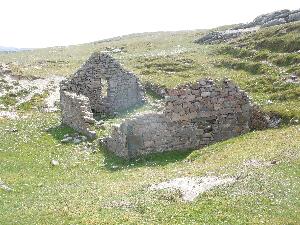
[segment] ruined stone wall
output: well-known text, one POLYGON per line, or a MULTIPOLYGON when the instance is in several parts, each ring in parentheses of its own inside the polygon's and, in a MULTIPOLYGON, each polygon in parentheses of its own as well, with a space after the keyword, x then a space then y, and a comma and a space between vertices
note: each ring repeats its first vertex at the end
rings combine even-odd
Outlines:
POLYGON ((223 140, 245 133, 249 131, 250 111, 251 106, 249 99, 246 94, 229 81, 225 80, 218 85, 210 80, 202 80, 194 84, 182 86, 169 91, 165 99, 165 110, 161 113, 152 113, 143 115, 127 120, 113 130, 111 136, 104 139, 103 143, 111 151, 122 157, 128 158, 132 158, 138 155, 143 155, 155 152, 192 149, 199 148, 218 141, 223 140))
POLYGON ((181 123, 193 123, 202 131, 208 135, 205 136, 210 137, 210 141, 217 141, 227 139, 249 131, 250 111, 250 102, 248 96, 230 81, 224 80, 220 85, 216 85, 212 80, 203 80, 192 85, 183 86, 170 91, 165 111, 166 117, 173 121, 181 123))
POLYGON ((90 106, 90 103, 88 98, 82 95, 77 95, 76 93, 72 93, 64 91, 65 92, 62 92, 60 98, 61 96, 62 116, 62 123, 67 124, 74 129, 84 134, 90 138, 95 138, 96 134, 95 132, 91 130, 91 124, 95 123, 95 119, 94 121, 93 116, 90 106))
POLYGON ((123 69, 121 65, 114 59, 110 55, 102 53, 94 53, 71 78, 64 81, 61 84, 60 92, 61 96, 62 122, 72 127, 76 130, 81 132, 86 130, 85 126, 82 126, 82 122, 83 118, 76 114, 79 107, 84 101, 82 97, 79 97, 80 102, 76 96, 84 96, 89 101, 85 103, 91 112, 110 114, 129 108, 135 105, 145 103, 144 90, 136 76, 132 73, 123 69), (71 98, 69 93, 74 93, 71 98))
POLYGON ((123 69, 121 65, 114 59, 110 55, 102 53, 94 53, 81 67, 74 75, 71 79, 66 81, 62 86, 62 91, 68 91, 83 95, 89 98, 92 110, 96 112, 110 114, 116 111, 124 110, 125 109, 144 102, 144 90, 136 76, 132 73, 123 69), (104 83, 107 83, 107 89, 104 94, 102 90, 103 89, 104 83))
POLYGON ((144 85, 145 89, 151 93, 152 93, 159 97, 160 98, 164 98, 166 95, 168 88, 164 86, 152 83, 148 81, 149 82, 145 82, 144 85))
POLYGON ((103 139, 103 142, 106 147, 117 155, 124 158, 133 158, 139 155, 145 155, 150 153, 174 150, 184 150, 192 148, 197 148, 199 145, 199 137, 195 131, 197 128, 193 123, 185 124, 179 124, 179 123, 170 121, 163 113, 149 113, 144 115, 136 117, 126 121, 119 126, 114 127, 111 136, 103 139))
POLYGON ((136 76, 132 73, 131 72, 127 72, 120 76, 116 76, 112 77, 109 81, 108 89, 108 101, 110 106, 109 111, 110 112, 118 111, 126 109, 135 105, 144 103, 144 91, 136 76))

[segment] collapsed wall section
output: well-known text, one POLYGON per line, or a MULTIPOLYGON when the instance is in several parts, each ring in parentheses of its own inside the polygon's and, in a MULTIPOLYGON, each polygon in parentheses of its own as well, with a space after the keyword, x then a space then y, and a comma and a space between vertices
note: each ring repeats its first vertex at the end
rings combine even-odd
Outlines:
POLYGON ((234 84, 227 80, 222 81, 219 85, 215 84, 212 80, 206 79, 193 84, 184 85, 175 89, 169 90, 165 99, 165 110, 161 113, 149 113, 127 120, 120 125, 114 128, 111 135, 102 140, 109 150, 124 158, 133 158, 139 155, 143 155, 156 152, 160 152, 174 150, 182 150, 199 148, 218 141, 227 139, 245 133, 249 131, 250 111, 251 107, 249 99, 245 93, 237 88, 234 84))
POLYGON ((144 90, 138 78, 132 73, 126 70, 113 58, 110 55, 102 53, 94 53, 81 67, 74 75, 73 77, 65 82, 62 89, 79 94, 81 94, 89 98, 91 107, 94 112, 100 113, 111 114, 131 107, 137 104, 141 104, 145 102, 144 90))
POLYGON ((190 123, 186 124, 179 124, 179 123, 170 121, 163 113, 149 113, 144 115, 136 117, 126 121, 119 126, 114 127, 111 136, 103 139, 103 142, 109 150, 113 152, 117 155, 124 158, 133 158, 139 155, 144 155, 156 152, 161 152, 173 150, 183 150, 198 147, 200 138, 199 133, 194 131, 198 129, 194 124, 190 123))
POLYGON ((132 73, 126 70, 113 58, 109 55, 104 53, 94 53, 71 78, 62 82, 60 88, 62 116, 62 122, 72 127, 76 130, 90 136, 94 136, 88 131, 85 117, 93 118, 92 112, 106 114, 113 114, 139 104, 143 104, 145 100, 144 90, 138 78, 132 73), (84 107, 83 111, 80 110, 84 107))
POLYGON ((93 118, 93 114, 90 107, 89 99, 86 97, 82 95, 77 95, 76 93, 72 93, 64 91, 61 94, 62 118, 62 123, 67 124, 75 130, 79 131, 87 136, 92 139, 96 137, 96 133, 95 132, 91 130, 91 124, 95 124, 95 120, 93 118))

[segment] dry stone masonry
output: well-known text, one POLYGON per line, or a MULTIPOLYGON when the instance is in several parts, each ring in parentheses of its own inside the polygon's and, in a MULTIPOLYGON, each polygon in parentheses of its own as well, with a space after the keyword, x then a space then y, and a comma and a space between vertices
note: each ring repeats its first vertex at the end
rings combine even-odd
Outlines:
MULTIPOLYGON (((101 143, 118 156, 129 159, 141 155, 157 152, 192 149, 200 148, 216 142, 246 133, 257 119, 253 115, 253 108, 247 95, 230 81, 226 79, 218 84, 209 79, 204 79, 195 83, 183 85, 173 89, 155 89, 164 99, 163 108, 158 112, 152 112, 141 114, 125 120, 120 124, 113 127, 111 135, 101 139, 101 143)), ((94 53, 87 61, 71 78, 62 82, 60 89, 62 116, 62 122, 91 138, 95 138, 96 134, 91 125, 96 122, 93 117, 93 113, 113 114, 118 111, 126 109, 135 105, 145 103, 144 90, 138 79, 134 74, 123 69, 120 64, 109 55, 104 53, 94 53)))
POLYGON ((113 114, 119 111, 124 110, 135 105, 144 103, 144 91, 137 77, 132 73, 126 70, 114 59, 109 55, 105 53, 94 53, 71 78, 61 83, 60 92, 62 116, 62 122, 68 125, 74 129, 92 138, 95 138, 95 132, 91 130, 91 124, 96 123, 93 117, 93 113, 113 114))
POLYGON ((119 125, 115 126, 110 136, 101 140, 104 145, 111 151, 120 156, 126 158, 133 158, 139 155, 143 155, 156 152, 160 152, 174 150, 181 150, 199 148, 215 142, 243 134, 249 131, 251 109, 251 105, 248 96, 230 81, 225 80, 218 84, 209 79, 203 79, 194 84, 188 84, 168 91, 165 98, 165 105, 164 110, 160 113, 155 112, 142 115, 126 120, 119 125))

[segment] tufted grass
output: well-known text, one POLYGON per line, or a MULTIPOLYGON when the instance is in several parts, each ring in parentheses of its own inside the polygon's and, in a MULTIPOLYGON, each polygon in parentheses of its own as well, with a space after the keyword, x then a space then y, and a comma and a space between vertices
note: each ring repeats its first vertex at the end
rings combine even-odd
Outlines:
POLYGON ((205 224, 297 224, 299 220, 299 199, 300 185, 298 177, 300 173, 299 166, 300 126, 285 127, 277 129, 254 132, 226 141, 212 145, 198 151, 188 151, 159 154, 152 155, 129 162, 120 159, 102 149, 98 149, 96 153, 87 153, 81 150, 84 145, 64 144, 59 143, 63 135, 72 132, 69 128, 59 126, 59 115, 55 114, 46 115, 33 113, 27 119, 12 121, 1 121, 0 126, 0 179, 12 188, 13 192, 7 192, 0 189, 0 224, 205 224), (159 192, 151 192, 146 190, 149 185, 177 177, 188 176, 204 176, 207 175, 228 176, 241 177, 236 183, 227 187, 217 188, 198 197, 194 203, 183 203, 177 193, 163 191, 159 192), (244 161, 256 159, 263 164, 275 160, 275 165, 255 166, 244 165, 244 161), (49 163, 53 159, 59 160, 59 166, 54 167, 49 163), (15 133, 4 130, 13 127, 19 130, 15 133), (122 207, 122 201, 127 203, 122 207), (44 130, 50 127, 48 131, 44 130))
MULTIPOLYGON (((14 73, 25 76, 38 76, 43 77, 55 74, 65 76, 72 74, 93 51, 101 50, 121 49, 122 52, 112 53, 125 67, 138 74, 143 83, 148 81, 169 87, 188 82, 193 82, 204 77, 219 79, 226 77, 233 79, 241 88, 246 90, 255 102, 261 105, 264 110, 278 113, 289 125, 280 128, 250 133, 194 151, 190 150, 151 155, 132 161, 125 161, 98 147, 96 142, 75 145, 71 143, 61 144, 64 135, 74 133, 72 129, 60 125, 60 116, 56 113, 41 113, 33 109, 39 105, 43 96, 37 96, 30 102, 19 107, 19 113, 27 117, 19 120, 10 120, 0 119, 0 180, 12 188, 12 193, 0 189, 0 224, 246 224, 299 224, 300 218, 299 150, 300 142, 300 126, 289 124, 290 120, 296 121, 300 116, 299 85, 286 83, 284 79, 292 72, 299 72, 299 54, 294 51, 299 50, 299 22, 265 29, 256 34, 243 37, 231 43, 208 46, 192 43, 205 31, 164 32, 129 35, 125 37, 74 46, 39 49, 32 51, 4 54, 0 54, 0 62, 10 63, 14 73), (148 192, 147 187, 151 184, 182 176, 206 176, 205 175, 230 176, 239 177, 237 182, 227 187, 217 188, 202 195, 192 203, 182 203, 178 192, 148 192), (259 166, 244 164, 249 160, 258 160, 259 166), (54 167, 49 163, 53 159, 59 160, 59 166, 54 167), (87 147, 97 151, 87 152, 81 150, 87 147), (9 128, 17 128, 18 132, 5 131, 9 128)), ((116 122, 135 112, 141 112, 152 109, 149 104, 131 111, 126 112, 115 118, 107 118, 106 126, 116 122)), ((2 96, 0 100, 13 105, 13 100, 2 96)), ((105 135, 107 130, 101 130, 98 135, 105 135)))
MULTIPOLYGON (((246 35, 227 44, 211 45, 200 45, 192 42, 204 34, 204 30, 173 32, 161 32, 129 35, 96 42, 73 46, 48 48, 7 54, 0 54, 0 62, 9 63, 15 73, 25 76, 46 76, 55 74, 65 76, 72 74, 89 56, 93 51, 109 51, 128 69, 134 72, 141 78, 142 82, 150 82, 171 88, 183 83, 194 82, 204 77, 210 77, 214 79, 220 79, 227 77, 233 80, 252 97, 253 101, 261 105, 263 109, 271 111, 294 120, 300 117, 299 85, 286 85, 285 80, 290 73, 300 73, 299 66, 299 53, 294 51, 300 50, 299 39, 299 29, 300 23, 298 22, 262 29, 258 33, 246 35), (283 44, 279 45, 275 40, 280 40, 283 44), (113 52, 114 48, 119 51, 113 52)), ((1 100, 8 104, 13 104, 13 98, 1 100)))

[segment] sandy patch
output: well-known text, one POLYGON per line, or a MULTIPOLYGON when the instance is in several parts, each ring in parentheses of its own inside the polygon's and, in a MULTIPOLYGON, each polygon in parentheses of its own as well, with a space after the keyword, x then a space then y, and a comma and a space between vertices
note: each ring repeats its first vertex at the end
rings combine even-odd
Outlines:
POLYGON ((17 113, 13 111, 0 111, 0 118, 14 119, 18 119, 19 117, 17 113))
POLYGON ((214 176, 209 176, 205 177, 186 177, 178 178, 165 182, 164 182, 157 184, 151 185, 149 189, 152 190, 161 190, 165 189, 174 190, 178 190, 181 192, 182 198, 185 201, 192 201, 196 199, 200 194, 210 190, 215 187, 223 185, 228 184, 234 183, 237 180, 233 178, 221 178, 214 176))

